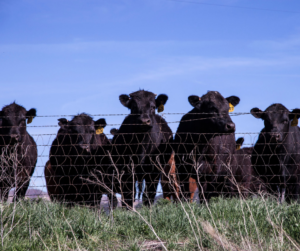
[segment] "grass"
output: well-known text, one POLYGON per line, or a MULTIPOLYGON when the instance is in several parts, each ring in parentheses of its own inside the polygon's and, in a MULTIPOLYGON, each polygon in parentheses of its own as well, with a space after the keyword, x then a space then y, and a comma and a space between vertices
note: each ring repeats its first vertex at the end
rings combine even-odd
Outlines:
POLYGON ((17 204, 1 204, 1 250, 114 250, 163 250, 162 245, 157 241, 157 237, 145 222, 149 223, 162 241, 167 250, 300 250, 300 205, 295 203, 279 205, 275 200, 262 198, 256 199, 241 200, 236 198, 230 199, 217 198, 210 201, 208 208, 205 204, 173 204, 161 199, 155 206, 148 208, 142 208, 138 210, 143 219, 135 212, 118 209, 113 212, 113 223, 110 215, 102 211, 81 207, 68 208, 60 204, 40 200, 33 202, 28 200, 22 201, 17 204))

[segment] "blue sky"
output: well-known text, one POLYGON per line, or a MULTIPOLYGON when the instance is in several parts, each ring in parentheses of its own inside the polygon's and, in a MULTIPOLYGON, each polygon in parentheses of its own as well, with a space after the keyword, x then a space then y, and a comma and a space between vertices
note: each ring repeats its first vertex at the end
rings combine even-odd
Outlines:
MULTIPOLYGON (((39 0, 1 0, 0 5, 0 79, 1 86, 0 99, 1 107, 14 101, 28 109, 35 107, 39 116, 60 115, 72 115, 82 112, 90 113, 97 120, 100 114, 127 114, 128 110, 120 104, 118 98, 119 94, 128 94, 141 88, 158 94, 165 93, 170 97, 164 109, 166 113, 185 113, 191 109, 186 97, 193 94, 201 96, 209 90, 217 90, 225 97, 233 95, 240 96, 241 103, 235 108, 235 112, 249 112, 251 108, 256 107, 263 109, 276 102, 284 104, 289 110, 300 106, 299 92, 300 76, 300 2, 296 0, 196 0, 184 2, 165 0, 39 0), (244 8, 237 8, 235 6, 282 11, 255 10, 244 8), (217 4, 207 5, 201 3, 217 4)), ((34 176, 43 176, 43 166, 49 153, 49 147, 57 131, 57 117, 36 117, 27 129, 38 142, 40 156, 34 176)), ((236 124, 238 136, 245 136, 247 144, 254 143, 257 134, 263 126, 263 122, 247 114, 232 117, 236 124)), ((111 127, 118 127, 125 115, 113 116, 106 116, 107 124, 114 124, 103 131, 108 134, 111 127)), ((181 115, 165 115, 173 131, 176 131, 181 115)), ((31 181, 32 186, 44 186, 43 178, 36 177, 31 181)))

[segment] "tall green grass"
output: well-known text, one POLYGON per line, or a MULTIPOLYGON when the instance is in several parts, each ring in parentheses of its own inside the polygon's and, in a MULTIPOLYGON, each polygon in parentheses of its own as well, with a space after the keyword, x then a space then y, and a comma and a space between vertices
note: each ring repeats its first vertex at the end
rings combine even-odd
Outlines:
POLYGON ((68 208, 60 204, 39 200, 34 202, 26 200, 15 204, 2 204, 0 217, 1 223, 1 250, 148 250, 162 250, 162 247, 148 224, 152 226, 155 232, 168 250, 297 250, 300 242, 300 205, 295 203, 279 205, 276 201, 264 198, 243 200, 237 199, 226 199, 219 198, 211 200, 208 207, 204 204, 172 204, 163 199, 150 208, 143 207, 136 212, 118 209, 113 212, 113 218, 105 212, 83 207, 68 208))

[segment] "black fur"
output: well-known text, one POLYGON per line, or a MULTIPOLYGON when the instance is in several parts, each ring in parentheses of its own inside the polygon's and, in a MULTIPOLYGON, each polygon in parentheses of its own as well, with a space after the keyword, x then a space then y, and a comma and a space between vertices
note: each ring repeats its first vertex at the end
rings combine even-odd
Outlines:
POLYGON ((199 196, 203 195, 206 200, 221 193, 227 195, 231 190, 232 185, 227 177, 231 172, 230 167, 235 166, 237 161, 232 156, 235 152, 235 125, 232 121, 229 115, 229 104, 228 99, 235 107, 239 102, 239 98, 234 96, 225 99, 220 93, 214 91, 210 91, 201 97, 193 95, 188 98, 189 102, 194 108, 189 112, 183 116, 178 127, 174 142, 174 148, 176 159, 176 163, 182 194, 186 198, 190 198, 189 185, 189 176, 195 178, 199 184, 199 196))
POLYGON ((167 161, 166 158, 169 158, 168 151, 171 156, 171 150, 167 143, 172 136, 172 132, 167 123, 163 118, 155 113, 155 109, 161 104, 165 104, 167 100, 167 95, 161 95, 155 100, 155 95, 151 92, 141 90, 128 95, 121 95, 120 100, 123 105, 131 110, 131 114, 126 117, 123 122, 112 141, 113 147, 112 154, 114 163, 118 169, 119 173, 123 172, 121 189, 123 193, 123 197, 125 201, 129 206, 133 206, 133 199, 135 190, 133 181, 137 181, 141 182, 145 179, 146 184, 145 191, 143 195, 145 205, 153 204, 160 175, 160 170, 154 165, 158 163, 158 158, 162 165, 167 161), (164 153, 165 158, 159 153, 164 153))
POLYGON ((264 126, 254 147, 251 160, 257 174, 267 186, 269 192, 276 194, 280 193, 280 203, 287 197, 288 200, 293 199, 299 200, 300 190, 300 130, 298 126, 291 126, 291 121, 295 115, 299 117, 299 109, 295 109, 293 112, 289 112, 289 110, 281 104, 274 104, 270 106, 263 112, 257 108, 253 108, 251 112, 255 118, 261 118, 264 122, 264 126))
POLYGON ((238 186, 235 187, 235 192, 240 194, 244 197, 248 197, 250 195, 254 193, 261 192, 265 192, 265 188, 261 180, 256 174, 251 162, 251 158, 253 149, 253 147, 246 147, 240 148, 243 145, 244 138, 239 138, 236 142, 236 146, 239 147, 240 149, 236 151, 235 155, 234 155, 236 159, 237 165, 233 167, 233 170, 235 181, 238 186))
POLYGON ((105 158, 106 152, 105 146, 111 145, 105 134, 96 135, 96 129, 100 126, 105 127, 106 123, 104 119, 95 121, 88 115, 83 113, 76 116, 70 121, 64 118, 59 119, 60 128, 56 137, 52 144, 50 151, 50 165, 46 163, 45 172, 51 177, 46 177, 48 192, 51 200, 55 200, 65 202, 70 205, 75 203, 80 204, 84 204, 93 206, 100 201, 105 190, 101 185, 95 184, 92 175, 96 170, 103 171, 101 164, 102 158, 105 158))
POLYGON ((0 151, 2 156, 0 160, 1 170, 0 190, 2 202, 7 200, 9 190, 14 187, 16 192, 14 198, 14 200, 24 197, 28 188, 37 160, 37 146, 33 138, 28 133, 26 129, 26 122, 29 117, 36 117, 36 109, 31 109, 28 111, 23 107, 15 103, 5 106, 0 112, 0 151), (13 162, 11 158, 15 160, 13 162))

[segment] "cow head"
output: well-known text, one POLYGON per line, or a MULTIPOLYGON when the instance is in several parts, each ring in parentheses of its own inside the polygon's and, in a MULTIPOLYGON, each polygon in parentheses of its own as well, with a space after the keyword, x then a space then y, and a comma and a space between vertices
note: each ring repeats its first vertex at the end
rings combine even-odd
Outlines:
POLYGON ((155 119, 155 110, 164 105, 168 101, 168 96, 164 94, 159 95, 156 99, 156 94, 142 90, 135 92, 128 95, 120 95, 119 97, 120 103, 132 111, 130 116, 132 124, 136 125, 140 128, 148 129, 152 127, 155 119))
POLYGON ((195 109, 194 111, 201 114, 201 121, 198 123, 204 124, 208 132, 217 133, 230 133, 235 132, 235 125, 232 121, 229 115, 230 104, 234 107, 239 104, 240 100, 237 96, 232 96, 225 98, 218 92, 214 91, 210 91, 201 97, 194 95, 188 97, 189 102, 195 109))
POLYGON ((61 134, 68 134, 70 137, 70 144, 74 146, 82 152, 89 152, 96 147, 95 135, 97 130, 106 126, 106 122, 104 118, 95 121, 88 115, 83 113, 76 116, 70 121, 64 118, 58 119, 59 123, 58 124, 61 128, 61 134))
POLYGON ((0 112, 0 125, 1 131, 0 133, 3 138, 6 145, 13 145, 23 140, 24 135, 26 135, 26 123, 31 123, 33 118, 36 116, 36 109, 33 108, 28 111, 23 107, 19 105, 14 102, 14 103, 11 104, 4 107, 3 108, 0 112))
POLYGON ((295 116, 298 118, 300 117, 300 109, 294 109, 291 113, 287 108, 281 104, 276 103, 270 106, 264 111, 263 111, 258 108, 254 108, 250 111, 252 115, 256 118, 263 119, 265 127, 264 128, 264 134, 267 141, 272 142, 282 142, 284 138, 285 133, 289 132, 290 127, 291 123, 295 116))

